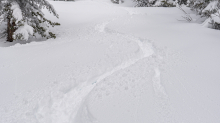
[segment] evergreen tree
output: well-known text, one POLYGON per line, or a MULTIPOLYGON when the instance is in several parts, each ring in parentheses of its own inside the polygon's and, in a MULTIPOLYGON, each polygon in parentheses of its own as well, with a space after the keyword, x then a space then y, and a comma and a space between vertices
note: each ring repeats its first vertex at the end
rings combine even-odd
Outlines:
POLYGON ((220 30, 220 0, 189 0, 188 2, 188 6, 193 10, 197 12, 197 13, 203 17, 206 17, 207 18, 205 22, 202 24, 206 27, 212 28, 220 30))
POLYGON ((177 6, 173 3, 176 1, 170 0, 134 0, 135 3, 136 1, 136 7, 174 7, 177 6))
POLYGON ((119 4, 124 2, 124 0, 111 0, 112 3, 119 4))
POLYGON ((7 41, 11 42, 18 39, 23 40, 27 40, 31 36, 36 36, 36 34, 38 34, 43 37, 48 38, 56 38, 55 34, 49 31, 49 26, 55 27, 54 26, 60 25, 59 23, 55 22, 53 22, 45 18, 43 12, 41 11, 44 7, 45 8, 51 13, 58 18, 58 15, 53 7, 48 1, 44 0, 0 0, 0 16, 3 16, 3 21, 8 23, 7 24, 7 28, 4 33, 5 36, 7 36, 7 41))

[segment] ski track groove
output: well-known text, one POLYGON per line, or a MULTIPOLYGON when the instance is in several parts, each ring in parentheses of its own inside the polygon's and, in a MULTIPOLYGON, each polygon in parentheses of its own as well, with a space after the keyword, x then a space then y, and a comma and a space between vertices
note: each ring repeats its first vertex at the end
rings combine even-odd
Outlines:
MULTIPOLYGON (((158 112, 162 112, 161 115, 163 121, 161 122, 175 122, 175 119, 173 118, 173 114, 171 110, 171 105, 169 101, 169 97, 165 91, 165 89, 161 83, 160 72, 160 70, 158 66, 155 66, 154 70, 155 74, 156 75, 152 78, 154 93, 155 91, 155 95, 157 98, 157 102, 159 107, 158 112), (163 111, 160 111, 161 110, 163 111)), ((103 22, 102 26, 102 28, 98 28, 101 29, 97 31, 103 32, 106 32, 119 36, 120 36, 126 39, 131 40, 137 43, 143 54, 143 58, 147 57, 155 53, 154 52, 154 51, 148 49, 153 49, 150 43, 149 45, 149 42, 151 42, 147 39, 143 39, 130 35, 125 34, 109 29, 105 28, 103 26, 108 26, 106 25, 110 22, 103 22), (103 28, 104 28, 104 31, 103 30, 103 28)), ((131 15, 133 15, 132 13, 131 15)), ((136 121, 137 123, 137 120, 136 121)))
POLYGON ((167 93, 166 93, 164 88, 161 83, 160 75, 160 71, 159 68, 155 68, 154 72, 155 70, 155 75, 152 80, 153 82, 153 86, 155 93, 157 97, 167 99, 168 97, 167 93))
POLYGON ((153 78, 152 78, 154 93, 155 91, 156 101, 157 105, 159 106, 158 108, 160 116, 158 116, 160 120, 164 120, 163 121, 159 121, 159 122, 170 123, 174 122, 174 123, 176 122, 174 117, 173 116, 173 112, 171 111, 171 107, 172 107, 169 100, 169 97, 166 92, 165 89, 161 83, 161 79, 159 67, 155 67, 154 70, 155 73, 153 78))
MULTIPOLYGON (((165 89, 161 83, 161 79, 159 66, 156 65, 154 68, 155 75, 154 76, 152 79, 154 92, 155 92, 155 96, 157 97, 157 101, 159 108, 159 110, 163 109, 162 110, 163 113, 161 115, 163 121, 161 122, 176 122, 174 116, 173 118, 173 114, 171 110, 172 105, 170 104, 169 97, 166 92, 165 89)), ((143 54, 146 58, 149 54, 149 51, 147 50, 152 49, 152 47, 151 45, 147 44, 145 40, 148 40, 148 43, 151 41, 148 39, 142 39, 131 35, 127 35, 122 33, 120 33, 116 31, 108 29, 105 30, 108 31, 114 34, 122 36, 127 39, 128 39, 132 40, 136 42, 143 53, 143 54)), ((130 22, 134 15, 142 14, 135 11, 131 11, 125 8, 121 8, 126 11, 127 11, 127 14, 131 17, 127 20, 125 21, 130 22)), ((156 52, 155 54, 157 55, 156 52)))
MULTIPOLYGON (((117 72, 125 69, 128 68, 133 65, 139 61, 152 55, 155 53, 152 45, 148 39, 141 39, 141 38, 130 35, 125 34, 106 28, 107 25, 121 17, 117 17, 105 22, 98 24, 94 27, 94 30, 98 31, 98 32, 107 34, 111 34, 136 42, 140 49, 142 53, 141 57, 128 60, 115 67, 111 70, 104 73, 98 76, 94 76, 89 79, 88 81, 84 81, 84 82, 66 92, 61 92, 63 93, 59 98, 55 97, 51 94, 49 99, 46 102, 41 100, 36 107, 37 108, 34 108, 32 117, 26 116, 28 115, 23 116, 25 120, 27 117, 32 118, 34 117, 34 120, 41 123, 49 123, 47 122, 56 123, 69 123, 74 121, 77 114, 81 106, 84 102, 86 98, 96 85, 106 78, 112 75, 117 72)), ((168 115, 170 115, 169 104, 168 96, 165 91, 165 90, 160 81, 160 71, 158 67, 155 67, 155 75, 152 81, 153 81, 153 85, 154 91, 156 95, 164 113, 168 113, 168 115)), ((126 10, 130 16, 129 21, 136 12, 131 12, 127 10, 126 10)), ((21 75, 16 77, 15 80, 19 77, 24 75, 31 71, 31 67, 30 69, 26 71, 22 74, 21 75)), ((21 60, 14 64, 14 65, 18 64, 23 62, 25 60, 21 60)), ((53 45, 49 47, 47 47, 47 51, 50 51, 49 50, 53 45)), ((57 42, 57 44, 64 43, 66 42, 57 42)), ((39 55, 34 58, 36 59, 41 56, 39 55)), ((169 116, 164 116, 170 120, 169 116)), ((138 110, 137 109, 136 114, 137 115, 138 114, 138 110)), ((77 37, 81 39, 82 36, 77 37)), ((13 66, 13 64, 11 65, 8 66, 13 66)), ((137 122, 137 118, 135 121, 137 122)), ((35 53, 38 54, 40 53, 35 53)), ((31 58, 26 58, 29 59, 31 58)), ((139 98, 138 101, 140 100, 139 98)))
MULTIPOLYGON (((108 71, 101 75, 91 77, 89 80, 82 83, 76 87, 71 89, 70 91, 64 94, 62 98, 57 100, 51 101, 53 103, 50 103, 51 107, 49 109, 48 105, 42 106, 44 107, 39 107, 36 113, 37 117, 41 117, 41 119, 36 118, 41 122, 43 123, 49 120, 54 120, 51 122, 56 123, 67 123, 73 121, 78 112, 79 109, 83 103, 88 94, 92 91, 94 87, 104 79, 119 71, 127 68, 133 65, 139 61, 154 54, 154 52, 150 43, 146 41, 141 41, 140 39, 133 36, 122 34, 116 32, 118 36, 122 36, 123 38, 131 40, 136 42, 143 53, 141 57, 128 60, 113 68, 112 70, 108 71), (49 113, 53 112, 52 113, 52 114, 49 113), (46 116, 44 117, 42 117, 42 116, 46 116)), ((110 32, 106 32, 106 25, 110 23, 116 19, 112 19, 111 21, 107 21, 100 24, 97 24, 94 29, 99 32, 102 33, 113 34, 110 32)), ((53 100, 53 97, 51 97, 51 100, 53 100)))

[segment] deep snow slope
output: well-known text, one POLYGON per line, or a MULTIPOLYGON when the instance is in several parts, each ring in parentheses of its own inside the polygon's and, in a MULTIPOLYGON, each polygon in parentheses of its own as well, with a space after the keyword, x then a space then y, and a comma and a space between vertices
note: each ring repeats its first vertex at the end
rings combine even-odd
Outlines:
POLYGON ((57 2, 51 1, 60 16, 58 20, 45 11, 47 17, 61 23, 61 26, 52 29, 57 35, 57 39, 50 39, 46 41, 41 41, 6 43, 1 39, 0 56, 0 123, 109 123, 220 123, 220 108, 220 57, 220 38, 219 31, 205 28, 199 23, 200 19, 196 16, 192 14, 194 21, 190 23, 181 20, 181 11, 175 8, 139 8, 125 7, 133 4, 127 2, 122 5, 115 5, 107 1, 95 1, 57 2))

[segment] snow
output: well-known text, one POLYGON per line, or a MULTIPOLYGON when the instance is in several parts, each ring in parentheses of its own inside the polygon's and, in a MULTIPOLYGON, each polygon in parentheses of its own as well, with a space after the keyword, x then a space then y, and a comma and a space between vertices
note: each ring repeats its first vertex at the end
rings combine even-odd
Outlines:
POLYGON ((179 21, 183 13, 178 8, 146 7, 135 8, 131 7, 132 2, 126 1, 122 4, 118 5, 113 4, 109 1, 97 0, 89 1, 84 1, 67 2, 61 1, 50 1, 59 15, 59 20, 45 10, 43 11, 48 18, 62 25, 51 29, 57 35, 57 39, 24 41, 16 41, 12 43, 4 43, 4 39, 0 39, 0 100, 0 123, 115 123, 210 123, 216 123, 220 122, 219 116, 220 114, 220 75, 219 77, 220 69, 220 52, 219 31, 203 27, 202 24, 198 24, 198 16, 194 15, 188 8, 183 8, 195 21, 189 23, 185 21, 179 21))
POLYGON ((31 26, 26 23, 28 22, 25 22, 23 26, 21 26, 16 30, 14 34, 14 38, 16 38, 17 34, 18 36, 20 35, 23 37, 21 39, 28 41, 26 40, 28 40, 30 35, 33 35, 33 27, 31 27, 31 26))
POLYGON ((218 1, 213 1, 209 3, 206 8, 201 11, 203 12, 216 9, 218 4, 218 1))
POLYGON ((219 15, 220 10, 218 10, 215 14, 211 14, 211 17, 206 20, 203 22, 203 26, 208 28, 212 28, 212 21, 217 22, 215 23, 220 23, 220 13, 219 15))
POLYGON ((11 8, 13 12, 12 15, 16 20, 16 24, 17 23, 23 19, 21 10, 19 6, 16 2, 13 2, 11 8))
POLYGON ((214 22, 220 23, 220 11, 219 9, 217 13, 211 15, 214 22))

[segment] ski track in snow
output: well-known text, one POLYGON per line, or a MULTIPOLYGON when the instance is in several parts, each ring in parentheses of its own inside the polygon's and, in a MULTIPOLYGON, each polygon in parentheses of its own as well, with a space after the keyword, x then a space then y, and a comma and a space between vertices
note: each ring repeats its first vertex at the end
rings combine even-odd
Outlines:
POLYGON ((168 97, 163 86, 161 84, 160 76, 160 72, 159 68, 155 68, 155 75, 153 79, 152 78, 153 83, 153 87, 156 95, 158 96, 156 97, 163 98, 168 98, 168 97))
MULTIPOLYGON (((127 14, 117 15, 113 18, 91 26, 91 25, 75 30, 71 27, 65 28, 64 27, 57 31, 58 32, 57 39, 60 41, 55 41, 44 43, 39 42, 21 46, 17 45, 7 48, 1 50, 3 54, 12 49, 29 48, 35 45, 43 45, 39 46, 44 50, 32 50, 32 52, 23 54, 19 59, 6 64, 5 62, 10 60, 10 58, 4 60, 2 65, 0 65, 0 69, 9 69, 9 71, 15 71, 15 77, 8 77, 2 78, 3 83, 15 81, 15 84, 19 84, 18 78, 24 77, 32 73, 32 70, 36 70, 34 65, 30 65, 20 73, 17 75, 19 68, 22 68, 22 65, 27 66, 25 63, 31 63, 40 59, 42 60, 37 66, 43 66, 46 61, 42 58, 41 53, 48 57, 58 55, 53 52, 55 46, 71 43, 75 41, 94 40, 94 38, 90 39, 93 36, 98 39, 94 42, 98 44, 103 43, 102 40, 111 46, 108 47, 114 47, 113 45, 119 46, 112 50, 108 49, 109 50, 105 55, 104 59, 99 59, 101 63, 94 64, 92 63, 84 68, 81 66, 76 68, 76 71, 72 70, 65 73, 61 73, 58 77, 53 75, 53 70, 62 69, 67 70, 74 69, 75 62, 70 60, 57 67, 56 64, 50 66, 50 68, 44 68, 51 70, 48 76, 54 76, 41 79, 46 82, 51 82, 49 86, 50 90, 45 90, 45 92, 37 92, 37 94, 31 94, 26 97, 20 94, 16 94, 15 106, 16 108, 10 111, 10 108, 0 109, 3 113, 6 112, 8 116, 5 121, 3 114, 0 118, 0 122, 9 123, 17 122, 18 123, 80 123, 75 120, 79 120, 78 115, 82 116, 89 122, 97 122, 90 112, 86 100, 97 86, 99 83, 105 83, 104 79, 113 80, 120 80, 120 76, 116 76, 117 73, 128 72, 124 69, 130 69, 133 65, 137 69, 148 62, 144 62, 149 59, 149 72, 153 76, 149 75, 150 89, 152 89, 155 109, 157 114, 155 122, 162 123, 177 123, 174 116, 176 116, 170 100, 168 90, 166 91, 166 87, 169 85, 163 83, 163 75, 161 76, 162 71, 161 64, 162 60, 159 57, 158 49, 152 45, 154 44, 148 39, 144 39, 117 31, 117 29, 121 29, 132 22, 134 17, 141 15, 146 15, 146 13, 142 13, 125 7, 117 7, 103 2, 104 6, 110 8, 115 8, 114 12, 116 13, 119 9, 127 12, 127 14), (131 45, 126 45, 124 41, 130 41, 134 44, 137 44, 138 50, 134 51, 131 47, 133 54, 126 54, 127 52, 120 53, 117 48, 125 45, 125 47, 131 45), (113 28, 108 27, 108 24, 109 24, 123 18, 123 22, 121 26, 113 28), (73 77, 81 74, 83 75, 78 78, 83 80, 77 80, 73 77), (115 62, 105 62, 108 60, 113 60, 118 60, 115 62), (121 43, 110 42, 111 40, 116 40, 121 43), (68 80, 63 82, 57 78, 68 80), (116 38, 111 39, 107 39, 112 36, 116 38), (119 56, 112 56, 115 54, 119 53, 119 56), (99 68, 98 73, 93 69, 96 69, 99 68), (108 66, 104 63, 109 63, 112 64, 108 66), (124 55, 123 58, 117 57, 124 55), (116 48, 116 52, 112 53, 116 48), (120 42, 122 38, 124 40, 120 42), (60 68, 64 66, 66 68, 60 68), (17 108, 20 111, 16 111, 17 108), (90 70, 89 72, 85 70, 90 70)), ((182 104, 187 103, 187 98, 193 103, 198 105, 203 111, 209 114, 214 114, 205 104, 196 100, 185 84, 180 81, 180 86, 183 90, 177 90, 180 88, 174 88, 178 96, 185 92, 186 98, 182 98, 182 104)), ((141 100, 144 95, 141 95, 140 89, 146 89, 135 86, 133 92, 136 97, 134 117, 135 123, 139 123, 138 115, 140 115, 140 111, 138 108, 141 104, 141 100)), ((189 104, 187 108, 189 108, 189 113, 194 115, 191 117, 196 117, 198 122, 204 122, 200 115, 197 115, 196 107, 189 104)), ((202 94, 198 87, 192 90, 202 94)), ((140 70, 133 75, 140 78, 138 75, 140 70)), ((67 50, 65 51, 60 51, 60 54, 65 54, 67 50)), ((176 87, 175 83, 170 83, 172 87, 176 87)), ((218 119, 218 113, 212 116, 218 119)), ((128 50, 130 47, 123 49, 128 50)), ((124 76, 125 79, 128 76, 124 76)), ((145 80, 147 79, 143 78, 141 79, 145 80)), ((209 99, 213 98, 205 97, 209 99)))
MULTIPOLYGON (((166 92, 165 89, 161 83, 161 79, 159 66, 156 65, 154 69, 155 74, 153 78, 152 78, 154 93, 155 91, 155 96, 157 97, 157 101, 158 109, 157 109, 160 114, 159 119, 161 119, 157 122, 162 122, 166 123, 171 122, 176 122, 174 117, 173 116, 172 106, 171 105, 169 101, 169 97, 166 92)), ((153 49, 152 46, 152 45, 147 44, 151 41, 147 39, 142 39, 134 36, 121 33, 118 32, 110 29, 104 28, 106 32, 121 36, 127 39, 129 39, 137 43, 139 47, 143 53, 143 57, 147 57, 148 56, 152 53, 153 55, 154 51, 153 50, 149 52, 149 49, 153 49), (145 41, 148 40, 148 42, 145 41)), ((130 17, 127 21, 129 22, 133 17, 135 15, 142 14, 135 11, 131 11, 131 10, 125 8, 121 8, 126 11, 127 11, 128 15, 130 15, 130 17)), ((103 26, 108 26, 106 25, 110 22, 105 22, 102 24, 102 28, 98 31, 103 32, 103 26)), ((114 20, 116 20, 115 18, 114 20)), ((157 55, 156 53, 155 55, 157 55)), ((136 113, 137 115, 137 112, 136 113)))
MULTIPOLYGON (((93 29, 97 31, 102 35, 101 33, 104 33, 108 35, 112 35, 136 42, 142 54, 139 58, 130 59, 116 66, 112 69, 103 73, 103 74, 96 76, 92 76, 88 80, 81 83, 75 87, 71 87, 66 90, 58 89, 63 93, 56 95, 51 94, 48 99, 41 100, 31 113, 26 113, 23 117, 23 119, 27 119, 35 122, 44 123, 69 123, 74 122, 75 118, 79 112, 78 112, 84 102, 86 98, 93 89, 99 83, 104 79, 119 71, 127 68, 133 65, 139 61, 143 59, 153 55, 155 53, 152 45, 148 39, 143 39, 134 36, 121 33, 114 30, 108 29, 106 26, 110 23, 116 20, 118 18, 114 18, 110 20, 99 24, 97 24, 93 29)), ((155 67, 155 75, 152 79, 154 91, 156 96, 158 97, 158 101, 159 109, 161 109, 163 119, 167 119, 166 122, 169 122, 171 118, 168 96, 166 93, 164 88, 161 83, 160 76, 160 71, 158 67, 155 67)), ((128 12, 128 15, 130 15, 130 20, 134 14, 139 14, 136 12, 124 9, 128 12)), ((22 62, 22 60, 15 64, 22 62)), ((14 66, 12 65, 6 67, 14 66)), ((139 111, 136 111, 136 115, 137 113, 139 111)), ((24 74, 26 74, 27 70, 24 74)))
POLYGON ((154 77, 152 78, 154 93, 155 91, 156 101, 156 102, 158 106, 159 116, 157 117, 160 117, 158 122, 163 123, 174 123, 176 122, 174 116, 173 118, 173 113, 171 109, 172 108, 170 102, 169 103, 169 98, 165 90, 165 89, 161 83, 161 80, 160 71, 158 67, 157 67, 154 69, 155 73, 154 77))
MULTIPOLYGON (((153 51, 149 43, 148 45, 147 42, 143 42, 134 37, 126 36, 128 35, 122 35, 126 38, 128 38, 138 43, 139 46, 143 53, 143 55, 139 58, 131 59, 117 66, 111 70, 106 72, 105 73, 101 75, 96 77, 92 77, 87 81, 84 82, 77 87, 72 90, 64 95, 63 98, 56 100, 50 99, 53 100, 51 105, 52 105, 48 110, 48 105, 39 108, 37 113, 36 113, 39 120, 39 122, 46 122, 50 120, 51 119, 53 123, 68 122, 74 121, 74 119, 81 105, 84 101, 86 97, 97 84, 107 77, 112 75, 114 73, 121 70, 126 68, 134 64, 140 60, 147 57, 152 55, 153 51), (51 114, 48 112, 52 112, 51 116, 47 116, 51 114)), ((95 29, 101 32, 105 32, 105 26, 110 22, 104 22, 104 23, 97 25, 95 29)), ((118 35, 120 35, 119 32, 118 35)))
POLYGON ((111 22, 107 21, 106 22, 99 24, 95 26, 95 30, 96 30, 100 32, 104 32, 106 25, 110 23, 111 22))
POLYGON ((140 58, 136 58, 128 60, 115 67, 111 70, 104 73, 98 76, 94 76, 89 79, 89 80, 82 83, 76 87, 74 88, 68 89, 70 90, 66 92, 61 96, 62 97, 57 99, 56 97, 51 96, 47 103, 40 103, 35 113, 36 119, 38 122, 45 123, 49 122, 56 123, 68 123, 73 121, 77 114, 87 95, 92 91, 94 87, 104 79, 110 76, 116 72, 122 70, 131 66, 140 60, 141 60, 154 54, 153 48, 152 47, 148 40, 140 40, 139 38, 132 36, 124 34, 119 33, 115 31, 110 30, 106 31, 106 25, 110 23, 116 19, 112 19, 111 21, 107 21, 100 24, 97 24, 94 29, 100 32, 101 33, 112 34, 116 34, 116 36, 119 36, 123 38, 131 40, 137 43, 142 53, 142 55, 140 58))

